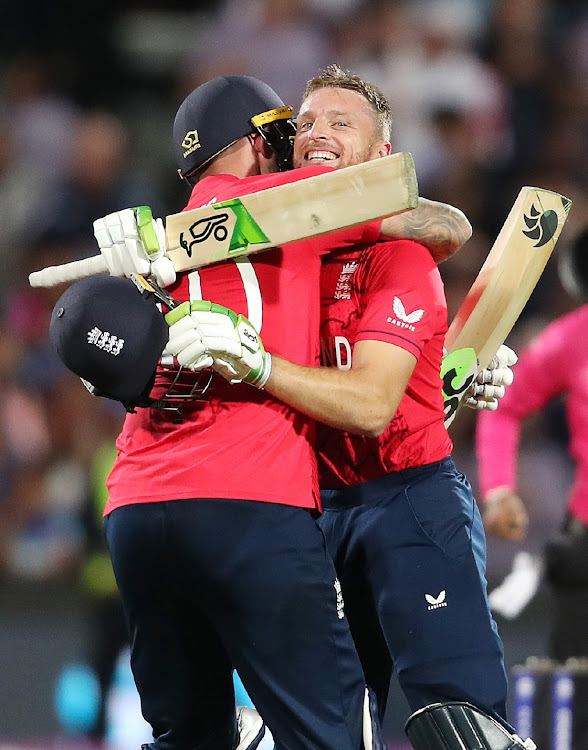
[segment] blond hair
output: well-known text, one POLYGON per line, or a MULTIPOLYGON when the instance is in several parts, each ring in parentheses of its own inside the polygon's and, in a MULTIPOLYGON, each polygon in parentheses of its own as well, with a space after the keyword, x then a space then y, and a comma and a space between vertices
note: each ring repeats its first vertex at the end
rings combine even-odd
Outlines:
POLYGON ((384 95, 376 86, 365 81, 358 76, 341 68, 336 64, 332 64, 307 82, 303 97, 303 101, 315 91, 324 88, 340 88, 354 91, 364 97, 375 116, 379 135, 384 141, 389 142, 391 134, 392 116, 390 106, 384 95))

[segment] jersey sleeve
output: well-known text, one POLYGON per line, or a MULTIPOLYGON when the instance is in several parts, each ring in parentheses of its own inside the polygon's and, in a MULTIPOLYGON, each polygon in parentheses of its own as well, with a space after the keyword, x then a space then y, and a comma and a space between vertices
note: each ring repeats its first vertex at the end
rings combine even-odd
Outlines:
POLYGON ((504 486, 515 493, 517 484, 518 453, 522 426, 525 418, 542 410, 548 402, 565 391, 567 387, 567 370, 565 364, 570 341, 564 333, 559 320, 545 329, 520 355, 514 370, 514 382, 508 386, 496 412, 482 412, 478 415, 475 437, 480 495, 483 499, 492 489, 504 486))
POLYGON ((447 310, 443 285, 438 269, 429 252, 424 246, 412 241, 402 240, 391 242, 382 242, 369 249, 369 261, 366 267, 365 285, 367 302, 363 312, 355 341, 375 340, 393 344, 409 351, 418 359, 426 343, 436 334, 445 333, 447 326, 447 310))

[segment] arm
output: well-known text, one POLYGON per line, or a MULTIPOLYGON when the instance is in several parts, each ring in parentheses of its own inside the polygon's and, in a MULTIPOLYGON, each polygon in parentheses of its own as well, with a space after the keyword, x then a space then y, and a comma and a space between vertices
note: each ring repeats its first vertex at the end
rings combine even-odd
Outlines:
POLYGON ((322 367, 304 367, 267 353, 256 330, 246 318, 218 305, 203 300, 181 305, 165 316, 171 328, 166 351, 176 356, 180 364, 194 370, 208 365, 202 358, 209 353, 214 361, 214 369, 233 383, 246 382, 261 388, 308 416, 331 426, 351 433, 377 437, 383 432, 395 414, 417 361, 414 355, 392 344, 371 340, 356 342, 351 370, 322 367))
MULTIPOLYGON (((324 253, 358 244, 371 244, 377 240, 404 239, 416 240, 428 248, 436 263, 441 263, 462 246, 471 235, 471 226, 463 213, 452 206, 420 198, 418 208, 387 218, 381 222, 371 222, 331 233, 315 238, 315 246, 324 253)), ((161 287, 169 286, 176 280, 176 272, 173 264, 166 254, 165 230, 161 219, 153 219, 150 208, 144 206, 115 212, 97 220, 93 224, 94 234, 109 272, 114 276, 129 276, 133 273, 143 275, 153 275, 161 287)), ((267 175, 274 178, 284 175, 267 175)))
POLYGON ((524 504, 517 491, 517 469, 520 438, 524 420, 529 416, 542 410, 551 399, 566 389, 566 369, 562 364, 566 359, 566 347, 569 348, 569 339, 560 328, 560 324, 555 323, 546 328, 523 352, 515 370, 514 383, 510 385, 498 411, 494 414, 484 413, 479 415, 476 425, 475 443, 478 462, 478 474, 484 524, 487 531, 514 541, 525 539, 528 517, 524 504))
POLYGON ((466 216, 458 209, 452 206, 423 198, 419 198, 418 207, 410 211, 383 219, 380 232, 380 239, 392 240, 397 239, 409 239, 417 241, 428 248, 436 263, 440 263, 446 260, 455 252, 462 247, 472 234, 472 228, 466 216))
POLYGON ((395 414, 416 364, 416 359, 411 353, 394 345, 378 341, 361 341, 356 343, 353 353, 352 368, 347 370, 325 367, 305 367, 274 357, 271 374, 265 386, 269 393, 292 406, 302 413, 329 426, 355 434, 377 437, 383 432, 395 414))

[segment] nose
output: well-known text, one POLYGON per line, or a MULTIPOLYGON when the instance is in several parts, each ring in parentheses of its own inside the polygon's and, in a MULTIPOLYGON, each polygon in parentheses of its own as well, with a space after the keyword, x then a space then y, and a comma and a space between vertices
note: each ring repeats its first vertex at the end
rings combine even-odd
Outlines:
POLYGON ((317 140, 326 139, 328 136, 328 128, 326 120, 321 118, 317 118, 313 123, 311 128, 308 132, 309 138, 313 140, 317 140))

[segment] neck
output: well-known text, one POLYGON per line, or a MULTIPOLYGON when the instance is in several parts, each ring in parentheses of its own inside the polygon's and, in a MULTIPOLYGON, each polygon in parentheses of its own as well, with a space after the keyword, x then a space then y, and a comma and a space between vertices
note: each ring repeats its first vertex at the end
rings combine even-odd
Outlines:
POLYGON ((257 158, 256 152, 251 148, 251 143, 247 137, 240 139, 219 154, 213 161, 201 174, 201 178, 208 176, 223 174, 229 174, 240 178, 257 175, 261 174, 260 166, 257 158))

